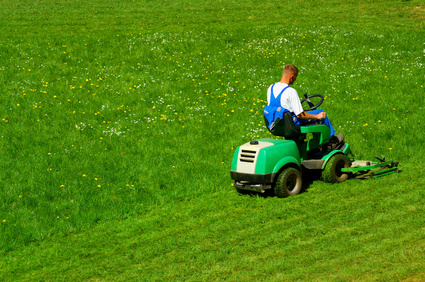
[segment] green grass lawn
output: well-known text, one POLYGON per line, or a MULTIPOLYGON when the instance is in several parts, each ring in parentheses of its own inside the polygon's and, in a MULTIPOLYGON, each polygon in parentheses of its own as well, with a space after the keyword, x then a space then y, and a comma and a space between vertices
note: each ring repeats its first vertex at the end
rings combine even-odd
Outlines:
POLYGON ((262 1, 174 1, 20 1, 0 2, 0 150, 0 277, 4 280, 222 280, 425 280, 424 180, 421 171, 425 74, 425 5, 423 1, 262 1), (271 137, 262 123, 267 87, 280 79, 283 64, 294 63, 301 71, 294 86, 300 95, 319 93, 326 97, 323 107, 339 132, 344 133, 357 159, 372 160, 376 156, 399 160, 401 173, 365 181, 353 179, 334 185, 315 180, 303 194, 284 199, 236 194, 229 174, 231 159, 237 146, 256 138, 271 137))

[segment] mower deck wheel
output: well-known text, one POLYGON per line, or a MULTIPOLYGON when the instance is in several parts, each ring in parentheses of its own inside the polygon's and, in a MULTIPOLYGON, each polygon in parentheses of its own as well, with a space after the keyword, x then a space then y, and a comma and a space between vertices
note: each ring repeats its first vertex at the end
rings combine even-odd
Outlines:
POLYGON ((300 171, 292 167, 288 167, 281 172, 278 177, 276 183, 274 190, 276 197, 282 198, 290 196, 299 194, 301 192, 302 184, 302 180, 300 171))

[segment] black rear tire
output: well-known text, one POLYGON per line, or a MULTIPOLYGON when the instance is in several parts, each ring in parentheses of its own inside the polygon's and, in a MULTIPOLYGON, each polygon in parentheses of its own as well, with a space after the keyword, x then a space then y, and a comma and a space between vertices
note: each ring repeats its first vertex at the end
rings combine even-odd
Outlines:
POLYGON ((333 155, 326 165, 325 168, 322 173, 322 180, 329 183, 339 183, 344 181, 348 179, 349 175, 347 172, 342 172, 341 169, 344 168, 348 168, 350 165, 350 161, 346 156, 341 154, 333 155))

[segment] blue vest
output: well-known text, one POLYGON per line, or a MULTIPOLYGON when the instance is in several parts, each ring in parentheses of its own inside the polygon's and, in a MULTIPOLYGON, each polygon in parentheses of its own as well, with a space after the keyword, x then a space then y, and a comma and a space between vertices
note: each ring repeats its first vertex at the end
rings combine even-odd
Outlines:
POLYGON ((286 109, 281 107, 281 97, 282 93, 290 86, 285 87, 279 94, 275 99, 274 95, 273 90, 275 84, 273 84, 271 88, 270 102, 269 105, 264 108, 264 115, 268 122, 268 127, 271 131, 274 126, 275 121, 279 118, 279 120, 283 118, 283 114, 289 111, 286 109))

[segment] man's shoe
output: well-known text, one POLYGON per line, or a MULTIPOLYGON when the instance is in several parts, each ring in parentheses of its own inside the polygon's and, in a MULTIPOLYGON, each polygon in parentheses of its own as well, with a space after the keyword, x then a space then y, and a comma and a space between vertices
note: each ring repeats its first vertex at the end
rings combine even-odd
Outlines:
POLYGON ((339 135, 335 135, 330 138, 329 143, 333 144, 337 144, 343 142, 344 140, 344 135, 341 133, 337 134, 339 135))
POLYGON ((340 133, 337 135, 332 136, 327 145, 327 149, 329 150, 333 150, 337 148, 338 146, 344 142, 344 135, 341 133, 340 133))
POLYGON ((341 133, 340 133, 336 136, 338 140, 338 143, 342 143, 344 140, 344 135, 341 133))

